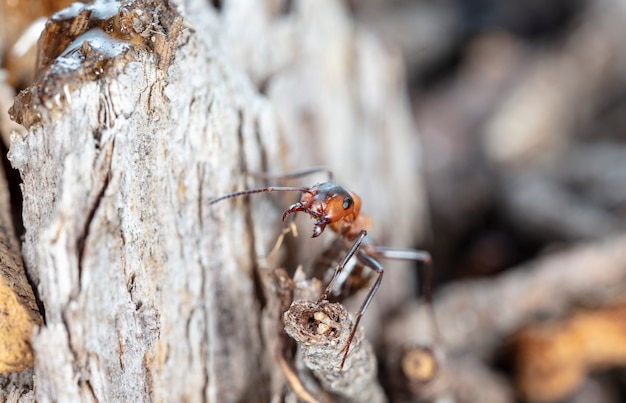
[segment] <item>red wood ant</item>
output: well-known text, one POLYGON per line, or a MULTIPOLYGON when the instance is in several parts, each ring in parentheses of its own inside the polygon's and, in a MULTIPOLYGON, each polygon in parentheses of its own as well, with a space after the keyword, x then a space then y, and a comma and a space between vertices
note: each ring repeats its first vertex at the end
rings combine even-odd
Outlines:
POLYGON ((422 289, 427 303, 431 303, 431 292, 430 285, 432 273, 431 256, 427 251, 407 249, 395 249, 376 245, 367 234, 370 224, 368 217, 361 213, 361 198, 355 193, 347 190, 332 181, 332 172, 324 168, 314 168, 281 175, 253 174, 261 178, 289 179, 326 171, 329 181, 316 184, 309 188, 301 187, 270 186, 231 193, 211 200, 209 205, 228 199, 252 194, 270 192, 302 192, 300 200, 285 210, 282 216, 284 222, 291 214, 302 212, 307 214, 316 221, 313 228, 312 238, 320 236, 327 226, 337 234, 347 252, 343 258, 337 265, 330 281, 318 299, 318 303, 326 300, 338 281, 343 270, 352 257, 356 257, 358 263, 377 272, 377 277, 356 314, 354 325, 346 344, 344 356, 340 368, 343 368, 350 346, 362 317, 382 282, 384 268, 376 259, 380 258, 417 261, 427 270, 422 289))

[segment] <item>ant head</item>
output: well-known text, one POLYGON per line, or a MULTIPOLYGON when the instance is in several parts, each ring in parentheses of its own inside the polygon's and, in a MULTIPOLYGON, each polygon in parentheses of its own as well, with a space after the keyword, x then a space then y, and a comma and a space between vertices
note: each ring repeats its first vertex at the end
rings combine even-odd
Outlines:
POLYGON ((349 192, 342 187, 330 182, 314 185, 308 192, 303 194, 299 202, 291 206, 287 209, 283 215, 283 220, 292 213, 300 212, 304 212, 313 218, 317 220, 314 226, 313 237, 319 236, 324 230, 327 225, 341 222, 350 223, 358 216, 360 209, 360 199, 356 194, 349 192))

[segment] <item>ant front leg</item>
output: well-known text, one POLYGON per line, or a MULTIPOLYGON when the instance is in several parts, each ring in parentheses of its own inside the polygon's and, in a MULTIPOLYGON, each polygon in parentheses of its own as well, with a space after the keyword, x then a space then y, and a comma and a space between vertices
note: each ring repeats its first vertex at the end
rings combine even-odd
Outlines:
POLYGON ((333 288, 342 271, 348 262, 355 254, 361 245, 363 240, 367 234, 367 230, 362 230, 359 236, 350 249, 346 255, 342 260, 337 266, 333 275, 330 281, 318 300, 318 304, 319 303, 327 299, 333 288))
MULTIPOLYGON (((324 167, 313 167, 305 169, 279 174, 274 174, 253 172, 249 172, 248 175, 260 179, 270 179, 281 180, 294 179, 322 172, 326 173, 329 181, 332 181, 333 175, 332 171, 324 167)), ((297 228, 293 220, 293 217, 289 216, 283 229, 277 238, 271 250, 264 255, 263 258, 267 258, 277 251, 283 243, 286 235, 292 233, 294 237, 297 237, 297 228)), ((285 216, 283 216, 283 220, 285 220, 285 216)))
POLYGON ((370 289, 365 299, 356 314, 354 325, 347 341, 345 348, 344 356, 341 363, 340 369, 344 368, 343 367, 349 352, 350 346, 354 338, 359 325, 360 321, 381 284, 384 272, 383 266, 377 261, 363 251, 361 250, 357 252, 357 259, 363 264, 376 271, 378 275, 374 283, 370 289))
POLYGON ((360 262, 366 266, 374 270, 378 273, 378 277, 372 286, 358 311, 357 311, 354 325, 346 343, 344 355, 339 369, 343 369, 344 364, 350 350, 350 346, 355 336, 360 321, 367 308, 372 300, 382 281, 384 270, 382 266, 373 258, 366 253, 359 249, 363 241, 367 234, 367 230, 362 230, 346 255, 338 265, 331 280, 317 302, 319 303, 327 299, 342 271, 350 259, 355 255, 360 262))

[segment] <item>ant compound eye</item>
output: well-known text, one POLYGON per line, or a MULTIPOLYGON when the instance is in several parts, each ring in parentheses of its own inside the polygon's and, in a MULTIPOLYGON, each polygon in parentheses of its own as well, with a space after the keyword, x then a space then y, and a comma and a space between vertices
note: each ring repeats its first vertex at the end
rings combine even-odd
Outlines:
POLYGON ((353 205, 353 199, 350 197, 348 196, 344 198, 343 204, 342 206, 345 211, 353 205))

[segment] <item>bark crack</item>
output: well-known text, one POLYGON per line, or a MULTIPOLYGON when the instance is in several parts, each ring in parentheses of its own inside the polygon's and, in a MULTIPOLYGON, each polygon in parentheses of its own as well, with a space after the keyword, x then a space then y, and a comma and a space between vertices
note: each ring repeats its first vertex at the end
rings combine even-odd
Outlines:
POLYGON ((115 139, 110 144, 109 148, 105 152, 104 158, 105 158, 104 164, 106 171, 101 177, 101 185, 96 194, 80 234, 77 238, 78 264, 78 288, 76 292, 80 292, 82 281, 82 273, 83 269, 82 265, 84 256, 87 238, 89 234, 89 229, 102 202, 104 198, 104 195, 110 183, 112 162, 112 155, 115 144, 115 139))

